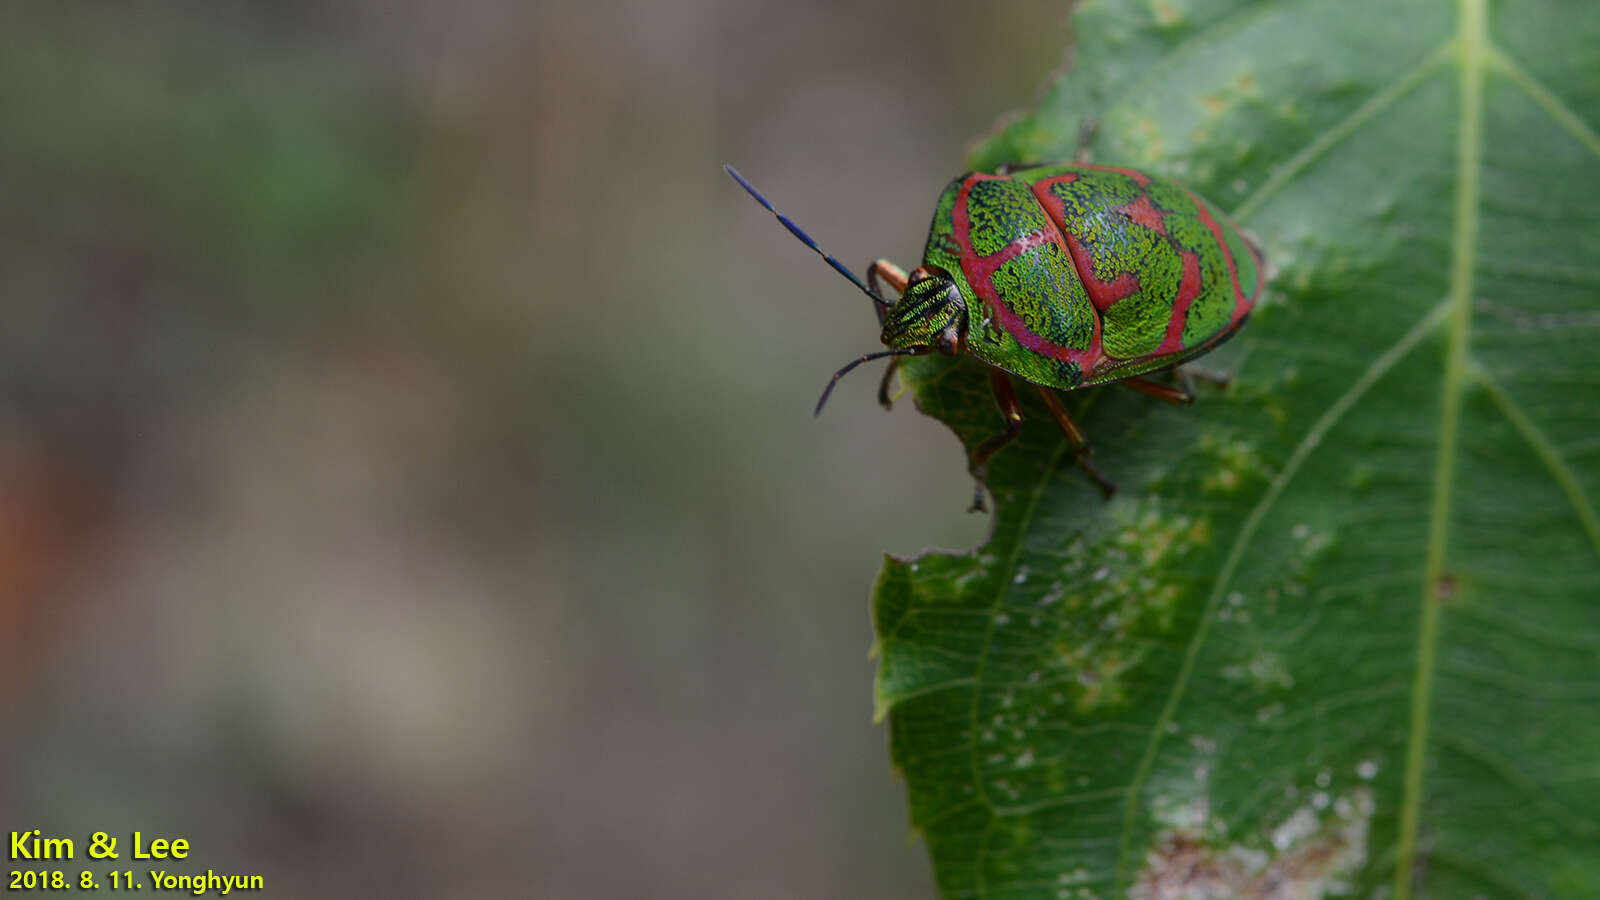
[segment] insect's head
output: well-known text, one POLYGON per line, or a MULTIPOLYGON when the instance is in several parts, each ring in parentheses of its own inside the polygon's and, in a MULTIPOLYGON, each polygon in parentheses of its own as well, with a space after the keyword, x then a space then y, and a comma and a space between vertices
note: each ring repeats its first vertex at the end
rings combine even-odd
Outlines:
POLYGON ((953 356, 964 352, 968 327, 968 317, 964 298, 951 275, 939 266, 922 266, 910 273, 906 290, 900 299, 886 314, 881 335, 882 342, 891 349, 929 348, 953 356))

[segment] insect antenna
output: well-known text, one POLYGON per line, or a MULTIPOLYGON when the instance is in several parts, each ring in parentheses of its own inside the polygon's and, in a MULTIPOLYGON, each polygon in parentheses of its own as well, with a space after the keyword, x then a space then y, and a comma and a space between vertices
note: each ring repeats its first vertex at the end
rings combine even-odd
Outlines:
POLYGON ((814 416, 819 416, 832 391, 839 380, 862 363, 890 356, 921 355, 930 352, 930 348, 916 347, 906 347, 866 354, 852 361, 844 366, 834 374, 825 388, 814 410, 814 416))
POLYGON ((867 286, 867 284, 847 267, 821 247, 797 225, 785 215, 776 210, 774 206, 731 165, 725 164, 724 167, 730 176, 767 210, 772 213, 787 230, 826 261, 832 268, 850 281, 872 301, 880 313, 891 305, 867 286))

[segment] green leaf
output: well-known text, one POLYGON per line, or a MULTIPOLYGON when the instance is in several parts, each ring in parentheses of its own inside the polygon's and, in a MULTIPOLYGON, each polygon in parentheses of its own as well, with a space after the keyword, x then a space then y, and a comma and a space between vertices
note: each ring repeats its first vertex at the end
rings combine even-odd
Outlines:
MULTIPOLYGON (((972 166, 1070 158, 1084 117, 1098 118, 1094 160, 1174 176, 1219 203, 1262 240, 1277 272, 1260 309, 1235 340, 1204 361, 1235 375, 1189 408, 1170 408, 1116 386, 1065 395, 1120 494, 1103 502, 1033 394, 1022 439, 995 458, 989 479, 998 508, 990 541, 973 553, 887 561, 876 589, 880 711, 889 716, 892 757, 907 779, 913 825, 926 839, 944 897, 1600 897, 1600 323, 1600 18, 1584 0, 1463 0, 1459 3, 1376 0, 1104 0, 1075 14, 1076 62, 1037 107, 976 148, 972 166)), ((920 358, 904 370, 921 408, 951 425, 968 447, 1001 427, 980 364, 920 358)))

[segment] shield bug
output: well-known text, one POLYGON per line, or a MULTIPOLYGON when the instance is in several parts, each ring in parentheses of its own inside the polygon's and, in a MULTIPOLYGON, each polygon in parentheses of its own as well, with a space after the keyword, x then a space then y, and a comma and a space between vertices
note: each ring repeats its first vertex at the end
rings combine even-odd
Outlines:
POLYGON ((871 263, 864 282, 783 215, 731 166, 727 172, 790 231, 872 300, 886 350, 860 356, 834 374, 815 409, 819 414, 838 379, 866 361, 892 357, 879 389, 880 403, 889 406, 888 385, 901 357, 934 353, 973 356, 988 368, 992 388, 1005 429, 972 449, 969 470, 977 482, 973 510, 982 510, 988 459, 1018 435, 1023 419, 1012 377, 1032 383, 1073 448, 1078 465, 1110 496, 1116 487, 1091 464, 1089 442, 1054 393, 1117 382, 1171 403, 1192 403, 1192 391, 1144 378, 1201 356, 1234 335, 1252 311, 1267 273, 1260 247, 1212 205, 1176 181, 1130 169, 1076 163, 1017 166, 965 174, 950 181, 938 199, 921 265, 908 274, 883 258, 871 263), (879 286, 887 283, 899 296, 891 302, 879 286))

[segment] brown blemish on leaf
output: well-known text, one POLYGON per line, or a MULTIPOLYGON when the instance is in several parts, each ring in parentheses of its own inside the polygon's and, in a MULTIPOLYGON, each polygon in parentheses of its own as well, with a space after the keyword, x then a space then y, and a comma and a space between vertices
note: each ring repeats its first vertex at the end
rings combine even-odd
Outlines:
POLYGON ((1248 883, 1252 877, 1242 859, 1222 855, 1192 833, 1175 832, 1168 835, 1148 857, 1141 879, 1129 892, 1129 897, 1138 900, 1178 900, 1182 898, 1221 898, 1234 896, 1237 888, 1248 883))
MULTIPOLYGON (((1339 801, 1329 821, 1314 831, 1286 844, 1278 844, 1274 852, 1237 845, 1221 848, 1210 845, 1196 829, 1171 829, 1162 833, 1148 855, 1139 879, 1128 891, 1129 900, 1320 900, 1331 892, 1349 887, 1341 881, 1359 870, 1367 860, 1368 824, 1374 808, 1371 792, 1363 787, 1339 801)), ((1308 806, 1296 812, 1290 822, 1315 815, 1308 806)), ((1287 823, 1277 829, 1280 838, 1292 830, 1287 823)))
POLYGON ((1117 649, 1093 655, 1085 654, 1063 654, 1063 659, 1075 670, 1074 707, 1077 712, 1085 713, 1119 705, 1126 699, 1120 679, 1121 674, 1138 662, 1143 654, 1135 654, 1132 658, 1124 657, 1117 649))
POLYGON ((1457 590, 1457 582, 1454 576, 1448 573, 1441 573, 1435 581, 1433 586, 1434 596, 1442 602, 1448 603, 1455 597, 1457 590))
POLYGON ((1231 492, 1237 489, 1240 483, 1240 477, 1235 470, 1222 470, 1207 478, 1205 484, 1208 489, 1223 492, 1231 492))
POLYGON ((1237 490, 1244 482, 1246 478, 1264 474, 1265 467, 1251 444, 1244 441, 1221 438, 1214 434, 1207 434, 1201 437, 1200 448, 1215 459, 1212 470, 1202 481, 1202 489, 1214 493, 1230 493, 1237 490))
POLYGON ((1201 103, 1210 115, 1220 115, 1226 107, 1226 103, 1222 97, 1215 95, 1203 95, 1201 98, 1201 103))

